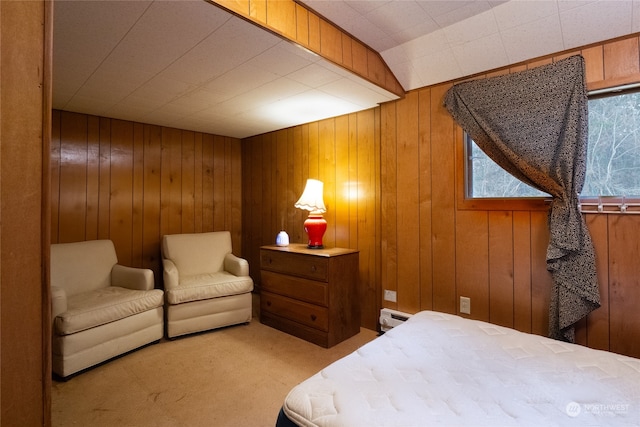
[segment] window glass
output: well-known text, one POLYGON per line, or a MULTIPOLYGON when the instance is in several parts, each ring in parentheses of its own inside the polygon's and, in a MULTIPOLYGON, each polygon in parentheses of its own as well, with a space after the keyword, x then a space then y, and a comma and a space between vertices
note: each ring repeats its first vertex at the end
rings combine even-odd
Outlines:
MULTIPOLYGON (((589 97, 589 134, 586 177, 581 197, 613 196, 640 197, 640 92, 623 92, 589 97)), ((548 194, 539 191, 523 183, 496 164, 467 136, 466 145, 467 162, 466 166, 467 180, 467 198, 507 198, 548 197, 548 194)))
POLYGON ((640 196, 640 92, 635 92, 595 98, 589 100, 589 140, 587 162, 587 173, 581 196, 618 196, 635 197, 640 196))
POLYGON ((468 180, 467 197, 476 198, 512 198, 535 197, 549 197, 549 195, 534 188, 516 178, 494 162, 476 145, 471 138, 467 135, 467 157, 468 161, 467 168, 468 180))

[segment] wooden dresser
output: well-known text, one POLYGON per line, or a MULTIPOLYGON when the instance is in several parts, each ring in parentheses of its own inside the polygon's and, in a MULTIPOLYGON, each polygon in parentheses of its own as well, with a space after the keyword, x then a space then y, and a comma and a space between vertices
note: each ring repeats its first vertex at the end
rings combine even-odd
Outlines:
POLYGON ((260 252, 261 274, 260 309, 260 318, 262 323, 324 347, 330 347, 358 333, 360 329, 360 310, 358 294, 358 251, 344 248, 309 249, 306 244, 291 244, 285 247, 271 246, 262 246, 260 252))

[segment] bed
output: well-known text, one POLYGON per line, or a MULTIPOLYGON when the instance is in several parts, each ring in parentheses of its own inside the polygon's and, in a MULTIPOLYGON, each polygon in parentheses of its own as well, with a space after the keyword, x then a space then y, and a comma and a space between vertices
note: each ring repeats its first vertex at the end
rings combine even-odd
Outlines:
POLYGON ((278 417, 277 427, 294 426, 352 427, 367 426, 565 426, 640 426, 640 359, 633 358, 550 339, 483 322, 432 311, 422 311, 354 352, 328 366, 292 389, 286 398, 278 417))

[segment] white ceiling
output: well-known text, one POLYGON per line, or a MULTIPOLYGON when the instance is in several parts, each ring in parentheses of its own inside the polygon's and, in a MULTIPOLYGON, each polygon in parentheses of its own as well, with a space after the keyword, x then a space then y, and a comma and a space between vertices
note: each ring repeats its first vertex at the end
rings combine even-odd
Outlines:
POLYGON ((410 90, 478 73, 554 53, 606 40, 640 31, 640 0, 634 0, 513 0, 509 1, 375 0, 303 0, 302 2, 359 39, 380 53, 405 90, 410 90))
POLYGON ((54 8, 53 107, 58 109, 241 138, 369 108, 398 97, 303 49, 202 0, 138 1, 93 1, 55 0, 54 8))
MULTIPOLYGON (((126 1, 56 0, 54 4, 54 36, 53 107, 59 109, 241 138, 325 118, 367 109, 398 97, 203 0, 130 0, 126 1)), ((396 0, 303 0, 307 5, 380 53, 405 89, 409 90, 504 66, 540 56, 640 31, 640 0, 615 1, 539 0, 484 1, 396 0)))

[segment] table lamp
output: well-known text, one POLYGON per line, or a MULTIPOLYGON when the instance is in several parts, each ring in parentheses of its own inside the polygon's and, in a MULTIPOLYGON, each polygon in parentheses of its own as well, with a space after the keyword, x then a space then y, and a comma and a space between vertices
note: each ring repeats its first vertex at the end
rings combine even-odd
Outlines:
POLYGON ((323 182, 313 179, 308 179, 303 193, 294 206, 297 208, 309 211, 309 215, 303 224, 308 237, 308 248, 315 249, 319 249, 323 248, 322 238, 327 228, 327 223, 322 214, 327 211, 323 199, 323 182))

